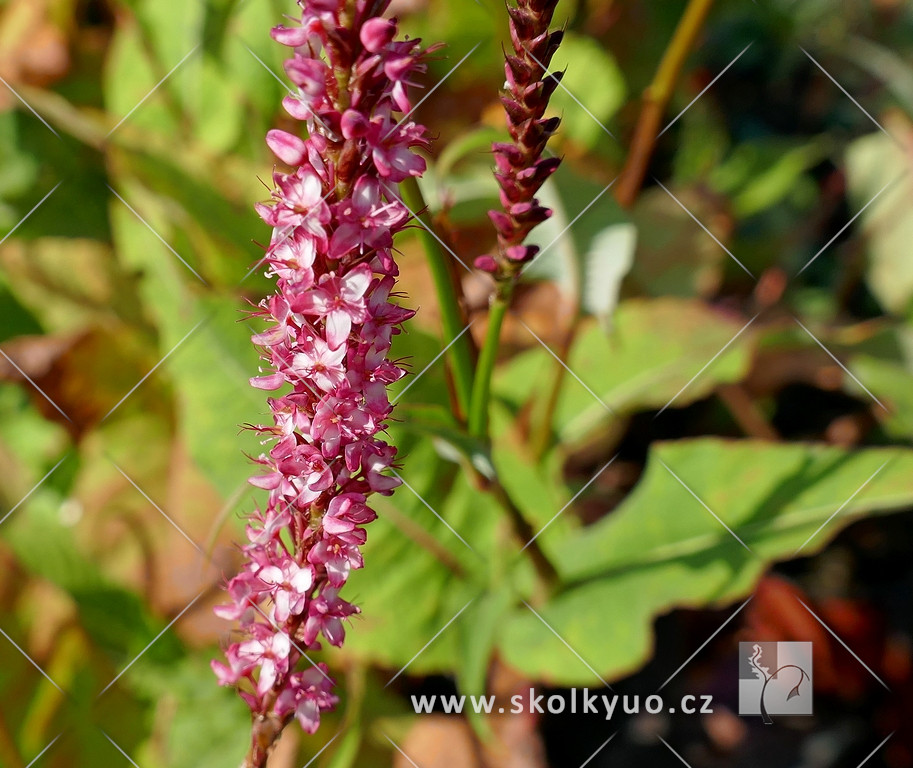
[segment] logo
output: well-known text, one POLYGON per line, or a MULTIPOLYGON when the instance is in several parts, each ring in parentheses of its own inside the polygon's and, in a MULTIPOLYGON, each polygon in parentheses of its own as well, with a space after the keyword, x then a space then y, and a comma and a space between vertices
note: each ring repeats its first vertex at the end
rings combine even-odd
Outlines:
POLYGON ((760 715, 766 725, 773 722, 771 715, 813 715, 812 682, 812 642, 740 642, 739 647, 739 715, 760 715))

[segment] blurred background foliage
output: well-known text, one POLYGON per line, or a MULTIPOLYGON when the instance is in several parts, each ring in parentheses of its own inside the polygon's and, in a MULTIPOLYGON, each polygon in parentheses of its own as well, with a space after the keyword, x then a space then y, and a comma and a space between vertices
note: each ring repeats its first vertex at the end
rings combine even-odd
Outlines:
MULTIPOLYGON (((622 208, 610 186, 623 168, 642 99, 686 5, 682 0, 560 0, 568 32, 554 66, 568 72, 552 103, 563 129, 551 148, 566 161, 543 194, 556 215, 534 235, 544 248, 517 295, 496 375, 491 455, 464 436, 451 412, 436 303, 417 237, 402 239, 402 287, 419 313, 395 349, 421 376, 403 381, 392 437, 402 450, 405 486, 379 503, 363 570, 351 578, 350 594, 364 607, 344 651, 326 654, 344 692, 342 706, 312 739, 288 731, 274 765, 372 766, 405 765, 391 738, 424 767, 508 764, 504 756, 538 744, 552 766, 579 765, 608 735, 605 724, 548 718, 472 724, 486 745, 480 754, 464 719, 412 716, 408 693, 510 691, 614 682, 623 691, 651 694, 750 593, 754 601, 668 690, 716 693, 718 713, 699 722, 622 720, 623 736, 592 761, 674 759, 650 734, 674 734, 693 766, 770 764, 763 737, 734 716, 736 639, 815 639, 820 712, 812 729, 787 726, 774 753, 796 756, 819 744, 824 765, 854 765, 903 720, 911 701, 910 509, 913 504, 913 211, 913 12, 902 0, 719 0, 678 78, 663 125, 688 108, 659 138, 638 200, 622 208), (490 460, 558 572, 561 588, 533 614, 521 601, 536 599, 532 567, 517 554, 498 502, 473 484, 466 461, 486 472, 490 460), (801 596, 895 689, 890 697, 812 620, 795 612, 801 596), (895 515, 855 524, 829 544, 843 526, 875 512, 895 515), (383 683, 415 657, 394 687, 383 683)), ((255 495, 245 482, 256 438, 238 427, 264 418, 264 399, 246 385, 258 363, 244 309, 271 290, 257 263, 268 235, 251 206, 268 195, 271 164, 262 136, 291 121, 281 113, 283 51, 267 34, 294 6, 277 0, 5 0, 0 6, 0 628, 0 766, 122 765, 126 754, 144 768, 236 765, 248 739, 245 708, 233 693, 217 688, 208 667, 226 627, 211 615, 255 495)), ((494 0, 396 0, 395 9, 408 33, 448 44, 432 61, 418 118, 439 137, 423 191, 450 246, 475 338, 482 338, 489 288, 485 279, 462 268, 493 241, 484 213, 497 199, 487 147, 504 132, 498 99, 506 15, 494 0)), ((913 765, 913 743, 909 732, 898 734, 871 764, 913 765)))

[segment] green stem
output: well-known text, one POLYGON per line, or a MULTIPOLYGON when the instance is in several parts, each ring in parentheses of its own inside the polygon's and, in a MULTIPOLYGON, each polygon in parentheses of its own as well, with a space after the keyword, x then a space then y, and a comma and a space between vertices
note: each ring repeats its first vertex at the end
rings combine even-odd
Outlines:
MULTIPOLYGON (((485 339, 480 352, 473 385, 468 427, 470 435, 489 442, 489 413, 492 377, 499 350, 501 331, 505 317, 510 306, 516 280, 513 278, 499 282, 490 308, 485 339)), ((495 477, 485 482, 485 488, 497 501, 504 511, 514 536, 527 553, 536 571, 538 578, 536 601, 542 601, 555 591, 559 582, 558 574, 534 538, 534 532, 520 510, 498 478, 496 472, 495 477)))
POLYGON ((515 281, 512 279, 499 283, 490 308, 486 335, 480 354, 473 384, 468 426, 471 435, 483 439, 488 438, 488 416, 493 372, 497 359, 500 341, 501 329, 512 297, 515 281))
POLYGON ((416 179, 411 176, 401 183, 400 189, 403 200, 410 209, 415 212, 420 222, 418 232, 432 276, 440 308, 445 342, 449 345, 448 354, 451 375, 459 411, 458 418, 463 421, 470 407, 474 366, 470 334, 466 331, 467 319, 458 298, 449 263, 443 251, 439 238, 416 179))

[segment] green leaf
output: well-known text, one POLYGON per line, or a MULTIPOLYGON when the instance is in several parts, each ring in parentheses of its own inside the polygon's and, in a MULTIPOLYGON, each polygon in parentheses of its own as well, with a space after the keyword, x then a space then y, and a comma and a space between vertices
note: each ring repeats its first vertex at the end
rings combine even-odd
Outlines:
MULTIPOLYGON (((446 377, 445 359, 438 356, 441 351, 441 339, 416 327, 405 328, 403 333, 394 336, 390 355, 392 359, 404 360, 414 374, 422 374, 418 376, 408 376, 393 385, 390 390, 390 396, 397 404, 397 408, 412 408, 415 403, 425 411, 432 406, 439 406, 439 413, 450 413, 450 405, 446 377), (437 361, 426 370, 436 357, 437 361)), ((447 421, 454 423, 448 415, 447 421)))
POLYGON ((362 730, 359 726, 355 728, 347 728, 343 733, 339 741, 328 762, 328 768, 351 768, 355 763, 361 746, 362 738, 362 730))
POLYGON ((913 114, 913 71, 902 53, 861 35, 850 35, 845 50, 847 58, 863 69, 869 72, 890 90, 901 106, 905 109, 907 114, 913 114))
POLYGON ((275 3, 267 2, 259 3, 237 2, 228 24, 224 42, 223 58, 227 76, 238 85, 240 94, 250 103, 246 118, 253 124, 248 126, 248 131, 262 153, 263 137, 270 126, 268 122, 277 111, 282 98, 290 88, 290 83, 286 86, 282 63, 288 54, 288 49, 276 43, 267 32, 281 16, 275 3), (255 59, 252 52, 270 67, 270 72, 255 59), (277 80, 273 73, 282 79, 277 80))
MULTIPOLYGON (((711 393, 719 383, 738 381, 747 371, 754 341, 750 329, 720 353, 744 325, 709 308, 699 301, 669 298, 651 300, 633 299, 622 302, 615 314, 612 333, 608 335, 596 325, 585 326, 572 347, 567 364, 592 392, 570 378, 564 386, 555 412, 554 429, 562 442, 573 442, 604 426, 612 417, 605 405, 621 416, 638 410, 661 408, 671 401, 673 407, 682 407, 711 393)), ((543 374, 555 362, 546 350, 536 347, 516 357, 498 372, 495 381, 497 395, 518 407, 534 392, 543 374)))
POLYGON ((457 627, 460 649, 460 656, 457 669, 457 676, 460 692, 469 695, 481 695, 485 693, 489 665, 503 616, 516 602, 516 598, 510 589, 503 587, 481 595, 467 610, 464 619, 457 627))
POLYGON ((763 158, 764 165, 757 170, 733 199, 733 209, 740 218, 746 218, 769 208, 794 193, 800 185, 814 189, 814 181, 807 176, 807 172, 827 155, 823 143, 817 142, 796 147, 784 152, 775 159, 763 158))
MULTIPOLYGON (((193 85, 186 97, 187 108, 191 113, 195 122, 195 134, 212 150, 218 152, 227 152, 234 146, 240 135, 244 114, 244 96, 236 83, 226 77, 223 63, 205 54, 200 58, 198 67, 188 67, 188 74, 194 77, 193 85)), ((260 65, 251 57, 252 65, 260 65)))
POLYGON ((491 151, 492 143, 505 140, 507 135, 505 131, 496 129, 490 126, 477 126, 463 133, 448 142, 441 152, 434 166, 435 173, 442 179, 449 179, 454 171, 463 164, 475 164, 482 162, 490 172, 492 166, 491 151))
MULTIPOLYGON (((30 191, 38 176, 39 165, 34 156, 25 151, 20 145, 20 121, 14 111, 7 111, 0 116, 0 200, 4 201, 16 198, 30 191)), ((0 227, 7 230, 17 223, 21 215, 17 218, 13 210, 4 205, 0 209, 0 227)))
MULTIPOLYGON (((653 187, 642 192, 629 217, 637 227, 638 236, 636 253, 627 283, 632 292, 650 296, 673 296, 688 297, 713 295, 720 287, 725 263, 729 258, 724 250, 696 224, 685 210, 661 188, 653 187)), ((726 234, 720 231, 717 222, 725 221, 719 214, 719 207, 696 187, 681 187, 672 190, 678 200, 702 222, 708 222, 722 242, 726 242, 726 234)))
POLYGON ((193 657, 184 657, 172 664, 137 664, 128 671, 127 678, 138 695, 158 704, 158 713, 146 752, 156 751, 160 757, 143 763, 167 765, 173 768, 221 768, 237 764, 246 751, 250 736, 250 713, 234 690, 217 686, 208 661, 209 651, 193 657))
POLYGON ((913 182, 899 171, 907 162, 906 156, 890 136, 877 133, 855 140, 846 151, 846 170, 849 195, 856 211, 871 203, 861 215, 862 230, 866 242, 868 260, 867 279, 870 289, 889 312, 902 313, 910 309, 913 296, 913 264, 907 255, 909 243, 913 240, 913 216, 909 209, 909 201, 913 195, 913 182))
POLYGON ((595 39, 567 31, 549 69, 553 72, 565 71, 562 81, 551 97, 549 113, 563 117, 559 135, 566 135, 574 142, 586 148, 592 148, 610 138, 602 126, 624 104, 627 90, 623 74, 613 56, 595 39))
MULTIPOLYGON (((5 275, 0 281, 0 291, 5 281, 18 301, 28 308, 45 331, 69 335, 78 329, 94 325, 104 326, 112 336, 119 331, 111 321, 113 317, 134 328, 142 328, 143 320, 134 278, 122 270, 109 246, 105 242, 75 237, 41 237, 23 242, 12 242, 7 245, 2 262, 5 275)), ((11 323, 12 328, 22 324, 25 317, 11 323)))
POLYGON ((630 253, 636 234, 630 227, 628 216, 619 207, 605 185, 578 176, 566 165, 541 188, 539 196, 543 204, 552 209, 553 215, 531 233, 528 242, 540 246, 541 254, 523 271, 524 279, 550 280, 556 283, 574 305, 581 304, 583 309, 599 316, 615 303, 621 280, 630 268, 630 253), (591 286, 584 281, 595 280, 598 284, 591 286))
POLYGON ((622 281, 632 266, 637 238, 637 229, 633 224, 623 223, 607 227, 594 237, 590 246, 584 257, 584 268, 582 306, 585 311, 595 316, 604 324, 608 324, 617 304, 622 281))
MULTIPOLYGON (((112 221, 118 253, 127 264, 143 271, 140 292, 160 334, 159 349, 161 356, 169 355, 162 369, 173 379, 179 410, 179 429, 193 459, 227 499, 250 475, 250 466, 242 451, 259 453, 256 436, 248 433, 239 434, 239 425, 259 422, 266 409, 265 398, 247 385, 247 379, 257 374, 257 354, 249 339, 251 331, 245 323, 239 322, 244 304, 234 295, 204 294, 184 265, 129 211, 116 200, 112 204, 112 221)), ((150 224, 159 230, 160 216, 151 207, 148 213, 150 224)))
MULTIPOLYGON (((850 372, 860 381, 886 406, 887 413, 881 412, 882 425, 889 436, 896 438, 913 438, 913 374, 901 363, 864 354, 853 356, 849 363, 850 372)), ((869 401, 870 395, 866 392, 850 377, 844 377, 844 389, 864 402, 869 401)))
MULTIPOLYGON (((267 232, 252 210, 253 201, 264 194, 254 189, 256 170, 250 166, 246 186, 219 177, 223 187, 214 186, 215 176, 207 177, 205 166, 200 166, 201 159, 205 162, 207 156, 198 157, 192 167, 184 157, 177 161, 156 153, 134 152, 125 157, 124 182, 130 192, 123 196, 147 219, 155 211, 155 229, 190 266, 208 280, 222 285, 236 287, 248 271, 263 254, 259 249, 248 244, 256 237, 268 238, 267 232), (228 192, 237 195, 240 189, 244 191, 242 202, 229 198, 228 192), (131 176, 141 181, 142 187, 136 185, 131 176)), ((196 279, 183 264, 180 276, 196 279)))
MULTIPOLYGON (((477 696, 486 694, 486 683, 490 663, 498 638, 504 615, 516 604, 516 598, 512 590, 506 585, 481 595, 468 607, 456 626, 458 648, 456 674, 460 694, 477 696)), ((484 717, 470 708, 467 713, 473 727, 484 737, 490 730, 484 717)))
POLYGON ((527 521, 537 529, 551 522, 560 530, 570 522, 564 516, 551 521, 573 495, 563 481, 564 457, 557 451, 550 452, 539 462, 533 461, 524 446, 513 441, 510 431, 512 416, 508 410, 496 404, 492 411, 492 433, 497 436, 493 448, 493 458, 500 480, 508 494, 517 505, 527 521))
POLYGON ((3 414, 0 424, 0 456, 3 480, 0 492, 5 508, 10 508, 22 498, 60 458, 70 444, 70 439, 62 425, 44 418, 31 401, 28 392, 18 384, 3 382, 0 386, 0 410, 3 414))
MULTIPOLYGON (((492 479, 495 473, 488 447, 480 440, 469 435, 457 425, 451 413, 434 406, 423 408, 410 408, 406 406, 398 411, 399 417, 408 414, 396 427, 395 435, 407 434, 430 439, 439 456, 450 461, 469 464, 485 477, 492 479)), ((402 448, 403 443, 400 439, 396 444, 402 448)))
POLYGON ((352 572, 348 584, 349 593, 363 610, 357 627, 347 634, 346 648, 360 658, 397 670, 418 655, 407 669, 410 674, 453 670, 457 664, 458 648, 456 627, 450 626, 422 651, 423 646, 443 628, 469 601, 477 598, 487 580, 488 556, 492 549, 499 512, 488 494, 480 494, 468 484, 463 473, 453 477, 456 468, 437 459, 430 444, 423 442, 408 456, 402 475, 412 488, 400 487, 391 500, 378 499, 375 503, 380 518, 371 525, 364 551, 365 569, 352 572), (458 576, 413 534, 415 526, 426 532, 464 572, 458 576), (475 551, 470 551, 424 503, 424 499, 475 551))
POLYGON ((506 662, 534 678, 561 685, 592 684, 596 678, 586 663, 604 678, 616 678, 638 667, 648 658, 652 645, 652 619, 675 607, 726 605, 747 595, 769 563, 819 551, 844 525, 865 514, 894 511, 913 505, 913 451, 902 449, 869 449, 852 452, 825 446, 771 444, 756 440, 733 441, 704 438, 654 445, 643 479, 617 510, 575 536, 556 541, 546 533, 542 538, 564 578, 579 583, 545 605, 540 614, 587 663, 577 658, 526 608, 517 609, 506 625, 499 648, 506 662), (718 516, 746 545, 742 545, 714 516, 718 516), (707 505, 709 513, 682 483, 707 505))
POLYGON ((800 186, 814 189, 814 181, 805 174, 827 155, 827 145, 824 139, 819 139, 799 144, 769 139, 748 141, 738 145, 722 163, 712 171, 710 181, 719 192, 731 197, 734 211, 741 218, 746 218, 762 212, 795 193, 800 186))
MULTIPOLYGON (((723 116, 709 100, 699 99, 685 113, 677 123, 676 149, 673 159, 673 178, 677 185, 702 183, 723 161, 730 149, 731 139, 723 116)), ((688 104, 684 101, 679 109, 684 109, 688 104)))
POLYGON ((426 83, 439 83, 460 60, 478 45, 478 47, 454 73, 449 87, 457 92, 481 81, 486 82, 492 72, 503 72, 503 51, 498 40, 503 27, 498 12, 502 7, 493 0, 480 0, 464 6, 436 0, 431 4, 402 15, 400 30, 402 35, 415 38, 420 37, 427 41, 435 40, 446 41, 446 47, 428 60, 429 71, 426 83))
POLYGON ((145 43, 142 28, 136 24, 119 25, 110 43, 103 76, 103 88, 106 110, 111 116, 113 126, 129 114, 128 121, 136 127, 161 132, 173 136, 179 134, 179 127, 174 115, 163 103, 162 95, 154 96, 138 106, 161 78, 191 48, 192 44, 176 55, 163 71, 145 43))
POLYGON ((0 274, 0 342, 6 341, 11 338, 22 335, 41 334, 42 328, 38 320, 21 304, 10 290, 4 277, 0 274))
POLYGON ((497 182, 492 174, 491 142, 507 140, 506 131, 484 126, 475 128, 457 137, 445 146, 436 162, 430 164, 420 184, 423 196, 431 210, 437 213, 446 210, 446 218, 453 224, 465 223, 474 224, 486 217, 486 210, 500 207, 497 182))
MULTIPOLYGON (((64 499, 58 491, 45 484, 30 497, 28 504, 2 527, 2 538, 30 574, 43 578, 68 593, 77 604, 80 622, 93 641, 94 646, 112 655, 119 664, 135 657, 156 634, 157 621, 151 617, 139 596, 109 581, 94 563, 78 550, 72 530, 64 524, 61 508, 64 499)), ((166 657, 175 653, 177 647, 164 636, 156 645, 155 653, 166 657)), ((71 456, 66 462, 75 462, 71 456)))

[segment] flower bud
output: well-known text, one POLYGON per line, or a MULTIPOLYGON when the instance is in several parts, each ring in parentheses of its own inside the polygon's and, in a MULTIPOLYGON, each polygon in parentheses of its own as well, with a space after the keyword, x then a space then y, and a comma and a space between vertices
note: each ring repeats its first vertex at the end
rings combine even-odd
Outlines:
POLYGON ((367 21, 362 27, 360 34, 360 40, 365 49, 372 53, 379 53, 392 41, 395 36, 397 31, 397 27, 396 23, 390 20, 379 18, 375 18, 367 21))
POLYGON ((267 133, 266 140, 269 147, 276 157, 284 163, 291 166, 298 166, 302 164, 307 156, 307 147, 304 141, 298 137, 281 130, 272 130, 267 133))
POLYGON ((558 86, 563 73, 547 73, 546 69, 563 38, 562 31, 550 32, 549 26, 557 0, 515 0, 516 5, 508 5, 510 37, 514 53, 505 53, 505 91, 501 98, 512 143, 493 143, 492 148, 502 210, 488 212, 498 237, 497 254, 477 257, 475 264, 478 268, 491 272, 500 280, 513 279, 525 263, 529 262, 539 250, 534 246, 527 246, 522 243, 531 230, 550 216, 552 212, 535 200, 535 194, 561 163, 560 159, 542 157, 547 142, 561 122, 557 117, 545 118, 550 97, 558 86))

